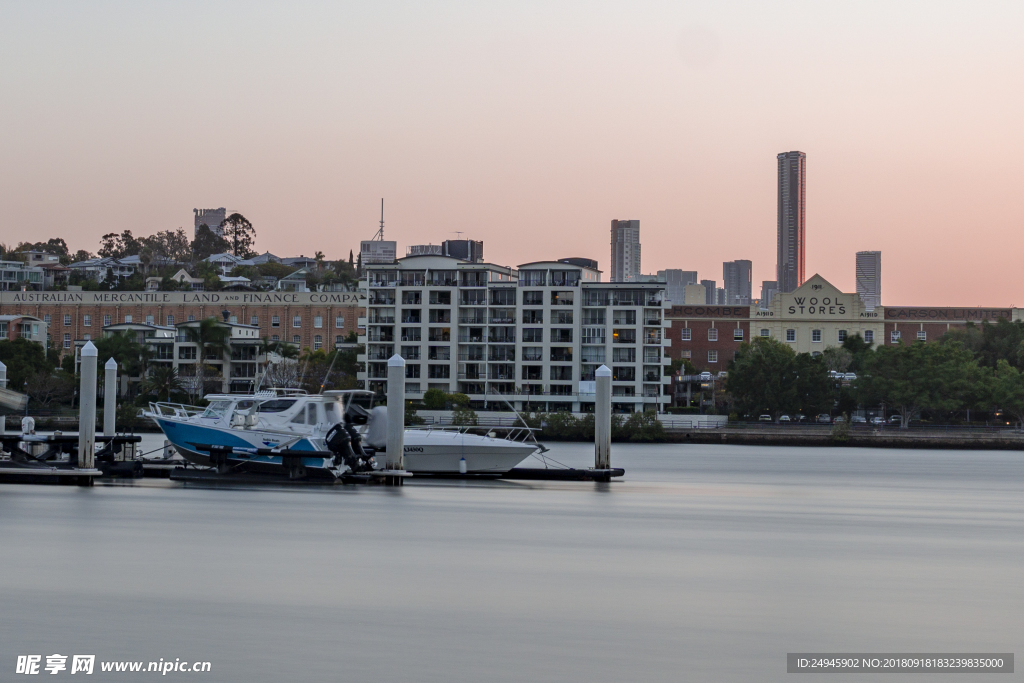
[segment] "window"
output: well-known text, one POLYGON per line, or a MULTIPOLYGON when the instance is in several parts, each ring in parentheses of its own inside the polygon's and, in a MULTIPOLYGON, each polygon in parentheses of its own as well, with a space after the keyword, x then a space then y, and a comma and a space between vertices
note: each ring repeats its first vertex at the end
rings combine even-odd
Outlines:
POLYGON ((629 381, 631 382, 636 380, 636 371, 635 367, 621 367, 613 366, 612 371, 612 381, 629 381))
POLYGON ((822 332, 819 328, 811 331, 812 339, 811 339, 812 343, 820 343, 822 340, 822 332))
POLYGON ((146 318, 146 324, 151 325, 155 324, 154 323, 154 316, 152 315, 147 315, 146 318))
POLYGON ((274 327, 279 327, 280 325, 280 319, 278 315, 273 315, 275 316, 272 316, 271 326, 274 327))
POLYGON ((796 342, 796 333, 795 329, 786 329, 786 342, 796 342))
POLYGON ((258 316, 251 316, 250 319, 250 325, 253 326, 257 326, 259 325, 259 321, 258 316))
POLYGON ((762 328, 760 331, 760 336, 763 337, 769 337, 770 335, 770 330, 767 328, 762 328))
POLYGON ((406 378, 421 378, 421 366, 418 364, 411 364, 407 365, 406 364, 405 373, 406 378))
POLYGON ((132 323, 133 321, 133 316, 131 315, 125 315, 124 318, 124 322, 127 323, 132 323))
POLYGON ((897 330, 893 330, 891 333, 891 343, 898 343, 901 338, 901 332, 897 330))
POLYGON ((636 348, 615 348, 613 350, 612 363, 632 363, 636 362, 636 348))
POLYGON ((300 335, 293 335, 292 340, 294 344, 298 345, 301 343, 301 339, 300 335))
POLYGON ((406 305, 419 305, 421 302, 421 292, 417 291, 407 291, 402 293, 402 303, 406 305))
POLYGON ((274 335, 271 337, 272 341, 280 341, 280 335, 274 335))
POLYGON ((522 368, 522 379, 527 380, 540 380, 542 377, 541 373, 542 371, 542 366, 532 366, 524 365, 522 368))
POLYGON ((323 345, 323 339, 321 335, 314 335, 314 342, 313 346, 314 350, 322 349, 323 345))
POLYGON ((179 347, 179 353, 178 358, 184 360, 193 360, 197 358, 197 348, 194 346, 190 346, 184 347, 179 347))
POLYGON ((450 328, 446 327, 441 328, 429 328, 428 335, 428 341, 445 342, 451 341, 450 328))
POLYGON ((335 325, 336 329, 343 329, 345 325, 345 318, 342 316, 336 316, 335 321, 335 325))
POLYGON ((613 310, 613 323, 619 325, 632 325, 636 324, 636 311, 632 310, 613 310))
POLYGON ((736 341, 742 342, 744 337, 744 333, 742 328, 735 328, 733 332, 733 340, 736 341))
POLYGON ((229 316, 229 323, 233 324, 237 324, 238 323, 238 319, 236 315, 233 315, 229 316))
POLYGON ((83 318, 83 326, 87 327, 91 327, 91 315, 84 315, 83 318))
POLYGON ((602 327, 584 327, 582 330, 582 344, 604 344, 606 341, 606 328, 602 327))
POLYGON ((416 383, 407 383, 405 388, 407 393, 420 393, 420 383, 416 383))
POLYGON ((530 310, 523 310, 522 321, 525 324, 543 324, 543 310, 530 310))
POLYGON ((841 344, 845 342, 847 338, 847 331, 845 330, 839 330, 838 333, 838 342, 841 344))
POLYGON ((108 327, 111 323, 111 315, 107 314, 103 316, 103 325, 108 327))
POLYGON ((552 329, 551 331, 550 343, 571 343, 573 340, 573 329, 557 328, 559 329, 552 329))
MULTIPOLYGON (((585 363, 603 363, 605 360, 605 349, 602 347, 588 347, 581 350, 581 361, 585 363)), ((536 358, 531 358, 531 360, 540 360, 541 356, 538 354, 536 358)), ((526 360, 525 355, 526 350, 524 347, 524 360, 526 360)))
POLYGON ((692 351, 690 350, 685 350, 681 351, 681 358, 686 359, 691 359, 692 357, 692 351))
POLYGON ((708 341, 718 341, 718 328, 708 328, 708 341))
POLYGON ((553 311, 551 323, 553 325, 569 325, 573 324, 573 311, 553 311))
POLYGON ((428 360, 450 360, 450 355, 451 349, 447 346, 428 346, 428 360))
POLYGON ((523 306, 539 306, 543 305, 543 291, 523 291, 523 306))
POLYGON ((421 341, 421 329, 413 327, 403 327, 401 330, 401 341, 412 342, 417 341, 421 341))
POLYGON ((606 313, 605 309, 584 309, 583 314, 583 324, 588 325, 604 325, 606 320, 606 313))
MULTIPOLYGON (((451 292, 443 291, 431 291, 429 294, 429 303, 435 305, 451 305, 451 292)), ((483 305, 485 305, 487 301, 483 300, 483 305)))
POLYGON ((692 330, 689 328, 683 328, 681 331, 681 341, 691 341, 692 330))
POLYGON ((175 323, 175 316, 173 315, 168 315, 166 319, 166 322, 167 326, 173 326, 175 323))
POLYGON ((71 336, 68 332, 63 335, 63 346, 66 350, 71 348, 71 336))
POLYGON ((336 337, 335 335, 335 344, 339 344, 343 343, 344 339, 345 338, 341 335, 337 335, 336 337))
POLYGON ((400 355, 406 360, 420 360, 421 347, 417 346, 402 346, 401 348, 400 355))
POLYGON ((91 335, 89 334, 85 334, 83 338, 86 341, 90 341, 91 339, 91 335))
POLYGON ((571 381, 572 379, 573 370, 572 366, 550 366, 549 371, 549 377, 551 380, 562 381, 571 381))
POLYGON ((523 328, 523 343, 543 343, 543 328, 523 328))
POLYGON ((293 328, 300 328, 301 326, 301 316, 293 316, 293 328))
POLYGON ((44 314, 44 321, 47 325, 51 324, 51 315, 49 314, 44 314))
MULTIPOLYGON (((543 359, 543 347, 523 347, 522 352, 522 361, 539 361, 543 359)), ((586 357, 586 352, 591 349, 584 350, 584 354, 586 357)), ((602 351, 602 356, 601 360, 603 361, 603 349, 599 349, 602 351)))
POLYGON ((186 321, 191 322, 195 321, 195 315, 193 314, 189 314, 186 321))
POLYGON ((718 363, 718 350, 708 350, 708 363, 718 363))
POLYGON ((68 314, 63 315, 63 322, 64 326, 71 326, 72 322, 72 316, 68 314))
POLYGON ((917 340, 920 341, 926 341, 927 339, 927 332, 922 330, 917 331, 917 340))
POLYGON ((314 328, 318 328, 318 329, 323 327, 323 317, 318 315, 319 316, 314 316, 314 328))
POLYGON ((433 379, 450 379, 450 365, 428 365, 428 378, 433 379))
POLYGON ((866 330, 864 333, 864 341, 867 343, 873 343, 874 337, 873 330, 866 330))

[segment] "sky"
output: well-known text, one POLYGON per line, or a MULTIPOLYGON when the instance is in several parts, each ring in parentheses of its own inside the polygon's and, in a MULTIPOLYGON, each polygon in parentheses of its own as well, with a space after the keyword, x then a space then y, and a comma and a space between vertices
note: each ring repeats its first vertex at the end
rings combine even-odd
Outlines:
POLYGON ((375 233, 385 198, 385 237, 405 246, 461 237, 484 240, 486 261, 506 265, 573 256, 593 257, 607 270, 611 219, 640 219, 643 272, 678 267, 721 282, 723 260, 751 259, 757 297, 761 281, 776 279, 776 154, 796 149, 807 153, 807 277, 817 272, 845 291, 854 291, 856 250, 882 250, 884 305, 1024 306, 1024 40, 1024 2, 717 1, 713 2, 388 2, 61 2, 0 0, 0 243, 63 237, 72 249, 97 250, 102 233, 131 230, 136 236, 181 227, 192 233, 192 208, 228 207, 253 221, 259 251, 342 258, 375 233))

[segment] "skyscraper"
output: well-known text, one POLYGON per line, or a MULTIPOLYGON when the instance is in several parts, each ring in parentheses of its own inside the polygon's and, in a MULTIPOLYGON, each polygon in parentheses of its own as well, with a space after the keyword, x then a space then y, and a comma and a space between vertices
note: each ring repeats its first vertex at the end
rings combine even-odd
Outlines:
POLYGON ((798 151, 778 154, 778 218, 777 275, 778 291, 785 293, 792 292, 805 281, 805 179, 806 155, 798 151))
POLYGON ((611 249, 610 282, 634 282, 640 274, 641 251, 639 233, 639 220, 611 220, 611 249))
POLYGON ((667 269, 658 271, 658 279, 666 283, 666 299, 677 305, 684 301, 685 297, 685 286, 697 283, 697 271, 685 271, 678 269, 667 269))
POLYGON ((700 280, 700 284, 705 287, 706 297, 705 305, 716 305, 718 302, 716 296, 716 281, 712 280, 705 280, 700 280))
POLYGON ((760 308, 764 309, 768 309, 778 289, 776 281, 762 281, 760 305, 760 308))
POLYGON ((748 260, 738 260, 723 263, 723 282, 726 293, 726 305, 749 305, 752 294, 752 283, 751 279, 752 263, 748 260))
POLYGON ((867 310, 872 310, 877 306, 881 306, 881 251, 862 251, 856 253, 856 290, 867 310))
POLYGON ((194 235, 197 233, 200 226, 205 225, 217 235, 223 235, 223 230, 222 225, 226 219, 226 209, 223 207, 215 209, 194 209, 194 235))

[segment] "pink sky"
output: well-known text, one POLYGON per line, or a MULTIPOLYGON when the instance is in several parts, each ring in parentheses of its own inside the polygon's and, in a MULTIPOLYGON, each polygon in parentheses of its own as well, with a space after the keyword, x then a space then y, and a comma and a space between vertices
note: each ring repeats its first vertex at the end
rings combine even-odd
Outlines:
POLYGON ((72 248, 97 250, 100 234, 127 229, 139 234, 192 225, 192 207, 225 207, 244 213, 258 228, 257 248, 287 256, 320 250, 337 259, 375 233, 381 196, 386 198, 386 236, 404 246, 455 238, 454 230, 484 241, 487 260, 507 265, 568 256, 588 256, 608 266, 610 219, 640 219, 644 272, 680 267, 721 282, 723 260, 753 260, 756 297, 761 280, 775 278, 776 153, 797 149, 807 153, 807 276, 818 272, 845 291, 854 288, 854 252, 883 251, 883 304, 1024 306, 1024 88, 1023 2, 903 2, 533 3, 19 3, 0 4, 0 242, 64 237, 72 248))

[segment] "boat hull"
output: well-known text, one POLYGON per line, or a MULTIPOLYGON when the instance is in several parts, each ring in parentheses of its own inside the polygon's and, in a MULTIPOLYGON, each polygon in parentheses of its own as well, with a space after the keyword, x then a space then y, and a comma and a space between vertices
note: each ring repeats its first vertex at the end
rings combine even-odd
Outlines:
MULTIPOLYGON (((210 454, 198 449, 197 445, 230 446, 238 451, 228 459, 233 462, 245 463, 247 469, 271 471, 282 466, 282 457, 243 452, 260 448, 286 447, 292 450, 310 450, 311 457, 302 459, 307 469, 328 470, 334 468, 333 457, 321 456, 326 450, 320 438, 250 429, 227 428, 178 419, 150 416, 177 451, 189 462, 202 466, 211 466, 210 454)), ((455 474, 463 472, 463 461, 466 474, 499 474, 510 470, 537 450, 537 445, 456 431, 411 429, 405 431, 404 470, 414 473, 455 474)), ((376 459, 379 467, 383 467, 386 455, 382 452, 376 459)))

